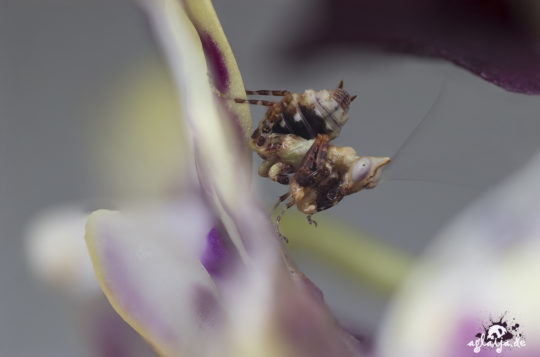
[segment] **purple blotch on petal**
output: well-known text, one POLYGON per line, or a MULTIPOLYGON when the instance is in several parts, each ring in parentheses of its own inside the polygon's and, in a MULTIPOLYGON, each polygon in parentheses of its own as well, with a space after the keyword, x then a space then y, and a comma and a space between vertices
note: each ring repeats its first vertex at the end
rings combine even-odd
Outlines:
MULTIPOLYGON (((227 93, 230 85, 230 76, 224 55, 217 43, 208 33, 197 29, 205 55, 206 60, 211 76, 212 84, 219 92, 223 94, 227 93)), ((240 143, 242 148, 246 147, 244 139, 245 133, 237 114, 229 109, 229 106, 224 104, 222 107, 226 110, 231 124, 238 136, 234 141, 240 143)), ((216 97, 224 103, 231 99, 227 99, 216 97)), ((251 155, 249 151, 246 152, 251 155)))
POLYGON ((221 93, 226 93, 230 83, 230 75, 226 64, 225 57, 218 45, 215 41, 209 34, 199 30, 199 35, 205 55, 208 67, 211 69, 213 84, 221 93))
POLYGON ((219 278, 224 277, 231 268, 234 261, 234 255, 221 235, 218 229, 214 227, 209 232, 207 235, 207 242, 206 247, 201 258, 201 262, 206 270, 208 271, 213 278, 219 278))

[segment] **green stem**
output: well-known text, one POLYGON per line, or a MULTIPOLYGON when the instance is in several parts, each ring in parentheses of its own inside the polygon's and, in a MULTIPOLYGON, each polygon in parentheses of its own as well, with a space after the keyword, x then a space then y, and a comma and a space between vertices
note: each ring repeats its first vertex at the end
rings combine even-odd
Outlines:
POLYGON ((367 283, 380 292, 385 294, 389 294, 398 287, 412 266, 412 258, 375 239, 364 234, 347 225, 328 218, 318 219, 318 227, 310 226, 307 222, 305 216, 299 213, 288 214, 281 222, 280 230, 289 240, 288 248, 293 252, 297 251, 308 252, 318 256, 349 275, 360 283, 367 283))

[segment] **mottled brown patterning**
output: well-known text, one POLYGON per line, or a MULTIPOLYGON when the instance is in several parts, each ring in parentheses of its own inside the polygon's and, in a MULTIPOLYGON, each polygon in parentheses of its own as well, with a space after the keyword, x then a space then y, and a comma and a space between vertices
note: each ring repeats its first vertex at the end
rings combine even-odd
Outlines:
POLYGON ((264 100, 244 99, 234 99, 238 103, 247 103, 268 106, 268 110, 251 136, 250 146, 263 160, 259 168, 259 175, 285 185, 289 185, 289 192, 280 197, 279 203, 289 198, 286 208, 296 205, 299 210, 307 215, 309 223, 315 223, 311 218, 312 214, 329 208, 337 204, 347 195, 366 189, 375 187, 379 181, 382 167, 390 162, 390 158, 382 157, 358 156, 354 148, 329 145, 330 141, 338 137, 343 126, 349 119, 348 113, 350 104, 357 96, 351 96, 344 90, 342 80, 335 90, 307 90, 300 95, 286 90, 268 90, 246 91, 247 95, 264 95, 283 96, 281 100, 276 102, 264 100))

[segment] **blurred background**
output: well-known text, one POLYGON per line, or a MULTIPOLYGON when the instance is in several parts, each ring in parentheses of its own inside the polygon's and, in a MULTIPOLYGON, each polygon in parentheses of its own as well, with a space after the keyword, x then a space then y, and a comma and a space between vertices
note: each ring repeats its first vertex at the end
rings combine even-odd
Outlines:
MULTIPOLYGON (((87 210, 109 205, 103 181, 119 180, 115 184, 136 193, 138 184, 107 176, 109 165, 130 166, 141 176, 163 168, 157 162, 156 167, 122 162, 122 155, 134 147, 144 147, 144 129, 128 143, 115 140, 136 116, 147 116, 146 126, 161 115, 174 116, 173 87, 146 20, 133 2, 125 0, 22 0, 0 2, 0 181, 0 356, 98 356, 93 331, 94 305, 104 305, 99 294, 89 302, 79 294, 66 294, 63 288, 49 285, 33 272, 26 239, 30 222, 43 211, 59 205, 76 204, 87 210)), ((324 1, 283 1, 214 0, 214 5, 228 37, 248 89, 287 89, 293 91, 334 88, 342 78, 348 91, 358 95, 350 112, 350 120, 335 144, 352 146, 361 154, 392 157, 394 161, 378 188, 348 197, 337 206, 315 218, 370 237, 405 259, 418 257, 437 231, 484 191, 526 164, 538 148, 540 97, 508 92, 444 60, 375 50, 350 43, 306 43, 327 14, 324 1)), ((306 274, 321 288, 330 306, 343 323, 370 337, 377 329, 392 291, 378 289, 344 273, 313 252, 294 249, 294 258, 306 274)), ((287 189, 255 176, 259 158, 254 159, 254 179, 269 207, 287 189)), ((265 109, 251 108, 255 125, 263 115, 265 109)), ((152 135, 168 132, 156 130, 152 135)), ((157 158, 169 162, 169 157, 157 158)))

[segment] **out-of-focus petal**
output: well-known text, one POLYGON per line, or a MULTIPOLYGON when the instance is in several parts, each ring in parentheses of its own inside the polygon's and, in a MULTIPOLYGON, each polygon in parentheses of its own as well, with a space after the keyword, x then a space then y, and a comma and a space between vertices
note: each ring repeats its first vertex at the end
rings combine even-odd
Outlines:
MULTIPOLYGON (((178 90, 180 102, 191 132, 196 167, 199 180, 204 191, 220 217, 228 233, 242 257, 246 257, 238 232, 234 225, 235 218, 231 215, 246 203, 241 199, 250 193, 250 176, 248 168, 250 161, 247 146, 238 142, 238 134, 227 118, 230 113, 214 103, 214 94, 209 84, 204 52, 202 45, 196 30, 186 14, 183 7, 175 0, 140 0, 147 11, 156 34, 164 50, 173 73, 178 90)), ((237 76, 230 79, 238 80, 237 76)))
MULTIPOLYGON (((540 356, 540 282, 537 278, 540 274, 540 194, 537 188, 540 177, 540 154, 527 167, 466 211, 440 235, 397 296, 384 325, 379 341, 379 352, 382 357, 400 355, 422 357, 456 357, 477 355, 466 344, 477 339, 475 335, 482 332, 482 325, 486 326, 490 319, 497 320, 505 313, 508 319, 514 318, 525 338, 526 347, 511 350, 512 356, 540 356)), ((488 348, 480 354, 498 355, 488 348)))
POLYGON ((94 212, 89 219, 87 227, 87 242, 99 281, 110 302, 118 313, 162 354, 166 356, 179 356, 186 352, 185 346, 204 329, 218 322, 221 317, 220 307, 217 303, 216 290, 211 278, 198 259, 202 255, 205 245, 205 237, 211 228, 214 221, 199 200, 185 200, 181 206, 172 205, 126 214, 103 210, 94 212))
POLYGON ((537 25, 540 20, 540 11, 534 1, 492 0, 434 0, 381 0, 377 1, 361 0, 322 0, 321 19, 305 32, 307 38, 295 49, 306 56, 329 45, 352 45, 365 48, 374 46, 401 51, 446 58, 487 80, 510 91, 532 94, 540 94, 540 40, 530 23, 537 25))
POLYGON ((250 259, 245 264, 239 259, 227 238, 215 226, 215 221, 201 200, 188 198, 175 204, 124 213, 101 211, 93 213, 87 226, 87 241, 99 280, 108 299, 117 312, 164 356, 311 356, 361 356, 361 347, 354 337, 340 327, 325 304, 318 289, 280 254, 272 240, 267 244, 256 239, 248 241, 250 259))
POLYGON ((122 75, 123 81, 106 94, 108 99, 103 119, 95 130, 100 130, 92 135, 92 172, 97 172, 96 177, 103 188, 118 198, 138 199, 151 197, 170 196, 171 192, 178 192, 193 179, 193 173, 188 170, 192 154, 185 125, 175 91, 175 87, 170 74, 161 62, 153 61, 146 61, 131 69, 122 75))
POLYGON ((60 288, 77 297, 87 298, 99 293, 99 286, 96 279, 84 240, 84 229, 88 214, 81 207, 73 206, 63 206, 50 209, 38 215, 30 222, 27 233, 26 246, 26 253, 31 272, 40 280, 55 287, 60 288))
MULTIPOLYGON (((227 119, 232 113, 214 102, 215 95, 209 84, 203 49, 198 33, 179 3, 174 0, 142 0, 174 74, 182 109, 190 130, 195 164, 200 186, 194 189, 194 198, 184 198, 165 206, 145 207, 139 211, 127 210, 123 213, 99 211, 92 215, 87 226, 87 241, 100 283, 113 307, 164 356, 334 356, 360 356, 355 339, 339 326, 315 289, 288 261, 280 247, 281 242, 265 211, 260 207, 250 187, 249 162, 246 158, 247 144, 238 142, 238 133, 227 119)), ((240 81, 239 76, 230 76, 231 81, 240 81)), ((197 9, 194 2, 190 10, 197 9)))

